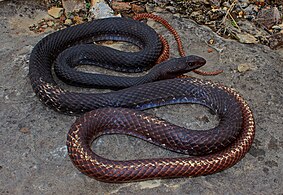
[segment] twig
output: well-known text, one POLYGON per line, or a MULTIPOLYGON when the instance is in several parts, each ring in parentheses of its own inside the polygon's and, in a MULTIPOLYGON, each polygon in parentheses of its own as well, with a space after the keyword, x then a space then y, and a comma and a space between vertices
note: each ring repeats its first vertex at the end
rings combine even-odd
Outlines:
POLYGON ((230 13, 229 14, 229 15, 236 27, 240 30, 239 26, 238 26, 236 21, 234 19, 230 13))
MULTIPOLYGON (((231 5, 229 9, 227 11, 220 24, 220 26, 224 24, 226 22, 228 15, 231 15, 230 12, 231 12, 238 1, 239 0, 235 0, 231 5)), ((215 33, 220 33, 218 32, 222 29, 220 27, 220 29, 215 33)), ((231 19, 233 20, 235 19, 231 19)), ((230 17, 232 18, 231 16, 230 17)), ((225 28, 226 30, 226 27, 225 28)))

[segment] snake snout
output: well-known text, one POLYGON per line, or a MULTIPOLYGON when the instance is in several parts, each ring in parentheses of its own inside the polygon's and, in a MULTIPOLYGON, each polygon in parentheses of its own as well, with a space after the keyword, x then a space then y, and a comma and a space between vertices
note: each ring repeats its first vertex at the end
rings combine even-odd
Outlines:
POLYGON ((190 70, 196 69, 201 67, 202 66, 206 64, 206 60, 203 58, 199 56, 193 55, 188 56, 186 58, 186 62, 189 66, 190 70))
POLYGON ((171 59, 160 64, 157 68, 159 73, 157 81, 158 80, 159 80, 175 78, 181 75, 189 72, 202 66, 206 63, 206 60, 203 58, 198 56, 192 55, 184 57, 176 58, 171 59))

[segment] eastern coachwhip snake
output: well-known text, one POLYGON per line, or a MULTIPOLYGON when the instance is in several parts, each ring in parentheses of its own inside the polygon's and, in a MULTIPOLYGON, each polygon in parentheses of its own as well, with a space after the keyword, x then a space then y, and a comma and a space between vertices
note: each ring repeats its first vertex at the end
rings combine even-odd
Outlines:
MULTIPOLYGON (((97 54, 106 67, 111 68, 110 65, 105 65, 104 60, 115 63, 122 60, 138 62, 131 67, 122 63, 120 71, 127 69, 145 69, 156 61, 162 49, 158 36, 151 28, 137 21, 123 18, 112 18, 110 19, 102 19, 76 26, 51 34, 44 38, 35 46, 30 57, 29 74, 32 86, 36 94, 43 103, 57 111, 69 114, 77 114, 86 113, 73 124, 67 138, 67 145, 70 157, 77 168, 85 174, 98 180, 109 182, 120 182, 159 178, 194 176, 210 174, 223 170, 235 164, 248 152, 253 140, 255 127, 252 113, 249 107, 242 97, 233 90, 220 84, 194 78, 180 78, 157 81, 103 94, 77 93, 68 91, 59 87, 53 79, 52 66, 59 54, 69 47, 89 41, 90 36, 95 41, 107 39, 129 41, 142 49, 138 53, 110 52, 110 57, 101 52, 97 54), (114 133, 122 133, 140 138, 168 149, 196 156, 180 158, 171 158, 149 159, 126 161, 114 161, 103 158, 93 153, 90 148, 93 139, 104 134, 112 134, 114 133), (220 121, 218 126, 210 130, 201 131, 189 130, 169 123, 152 115, 139 111, 150 108, 174 103, 193 103, 202 104, 218 114, 220 121)), ((177 67, 185 62, 192 69, 199 67, 206 62, 201 58, 194 55, 170 62, 177 67)), ((77 64, 88 63, 89 48, 80 53, 72 55, 77 64)), ((165 70, 158 70, 162 74, 170 78, 184 72, 172 67, 173 73, 169 74, 171 68, 166 66, 165 70)), ((82 51, 76 45, 75 50, 82 51)), ((99 51, 106 50, 101 47, 99 51)))

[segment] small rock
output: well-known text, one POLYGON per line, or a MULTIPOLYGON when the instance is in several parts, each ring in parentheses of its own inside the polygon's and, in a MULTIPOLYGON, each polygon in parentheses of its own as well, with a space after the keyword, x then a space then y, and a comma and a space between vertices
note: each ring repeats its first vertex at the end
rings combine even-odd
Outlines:
POLYGON ((49 26, 46 24, 45 24, 41 26, 44 30, 45 29, 49 26))
POLYGON ((45 31, 45 29, 44 29, 40 27, 39 27, 37 31, 39 33, 41 33, 45 31))
POLYGON ((145 6, 147 12, 149 13, 153 12, 155 7, 154 4, 149 4, 148 2, 145 6))
POLYGON ((252 15, 258 13, 259 9, 257 5, 251 4, 249 6, 244 9, 245 14, 248 15, 252 15))
POLYGON ((259 11, 257 18, 257 22, 268 29, 269 29, 274 25, 278 24, 282 22, 282 18, 280 13, 277 7, 269 8, 268 7, 259 11))
POLYGON ((190 17, 195 20, 197 21, 195 22, 201 23, 205 21, 205 17, 201 10, 197 11, 195 11, 191 13, 190 17))
POLYGON ((274 0, 274 4, 281 5, 283 5, 283 1, 281 0, 274 0))
POLYGON ((66 17, 63 13, 60 17, 60 22, 63 23, 64 23, 65 19, 66 21, 66 17))
POLYGON ((167 10, 172 13, 174 14, 174 12, 175 14, 177 10, 175 6, 166 6, 166 10, 167 10))
POLYGON ((225 1, 225 3, 224 1, 222 5, 227 8, 230 8, 231 4, 227 1, 225 1))
POLYGON ((201 0, 204 4, 209 5, 211 4, 212 0, 201 0))
POLYGON ((89 11, 91 12, 95 19, 96 18, 100 18, 113 17, 114 15, 113 16, 113 11, 109 6, 108 4, 103 1, 99 2, 101 1, 93 1, 91 7, 89 11))
POLYGON ((253 35, 246 33, 239 33, 235 34, 235 37, 239 42, 244 43, 250 43, 248 44, 254 43, 258 43, 258 41, 253 35))
POLYGON ((79 24, 83 23, 83 19, 79 16, 74 16, 73 20, 75 24, 79 24))
POLYGON ((74 19, 74 15, 73 14, 69 14, 67 18, 68 18, 73 20, 74 19))
POLYGON ((224 16, 225 14, 225 12, 223 10, 219 9, 211 9, 211 10, 207 12, 208 16, 209 16, 210 20, 215 20, 219 19, 219 18, 224 16))
POLYGON ((240 4, 241 8, 245 8, 249 6, 250 3, 249 0, 242 0, 241 2, 240 0, 239 6, 240 4))
POLYGON ((277 30, 282 30, 283 28, 283 24, 279 25, 276 25, 272 26, 272 29, 277 30))
POLYGON ((152 12, 159 13, 164 13, 164 9, 159 6, 155 6, 152 12))
POLYGON ((133 12, 138 13, 140 13, 145 12, 145 8, 141 6, 135 4, 131 4, 131 8, 133 12))
POLYGON ((69 26, 73 24, 72 20, 70 19, 66 19, 64 23, 65 25, 69 26))
POLYGON ((30 130, 28 128, 24 127, 20 129, 20 133, 21 132, 25 134, 30 133, 30 130))
POLYGON ((65 13, 69 13, 71 12, 78 11, 85 8, 85 0, 62 0, 62 4, 64 9, 65 9, 65 13))
POLYGON ((49 9, 48 12, 49 15, 55 18, 60 18, 60 17, 63 13, 63 8, 62 8, 53 7, 49 9))
POLYGON ((240 11, 238 14, 239 19, 240 18, 243 18, 244 16, 244 11, 240 11))
POLYGON ((115 1, 111 3, 112 9, 115 11, 120 12, 125 11, 129 11, 131 9, 131 5, 129 3, 125 2, 117 2, 115 1))
POLYGON ((209 39, 208 42, 208 44, 213 45, 215 42, 215 40, 213 39, 209 39))
MULTIPOLYGON (((216 9, 220 8, 220 4, 222 2, 219 0, 209 0, 208 3, 208 5, 209 3, 211 7, 215 9, 216 9)), ((206 5, 207 3, 206 4, 207 0, 203 0, 203 1, 206 5)), ((198 1, 200 0, 196 0, 198 1)))
POLYGON ((210 122, 209 118, 205 115, 202 116, 196 118, 198 119, 198 120, 206 123, 210 122))
POLYGON ((277 33, 272 35, 268 37, 269 43, 270 48, 275 49, 283 47, 283 32, 279 32, 281 33, 277 33))
POLYGON ((50 27, 54 26, 54 22, 53 21, 49 21, 48 20, 47 25, 50 27))
POLYGON ((143 181, 139 183, 139 188, 142 189, 150 189, 155 188, 161 185, 161 184, 160 180, 154 180, 150 181, 151 180, 147 181, 143 181))
POLYGON ((213 51, 213 49, 212 48, 208 48, 207 51, 208 53, 212 53, 213 51))
POLYGON ((252 65, 248 64, 244 63, 245 64, 239 64, 237 69, 238 69, 239 72, 242 73, 247 71, 250 70, 251 66, 252 65))

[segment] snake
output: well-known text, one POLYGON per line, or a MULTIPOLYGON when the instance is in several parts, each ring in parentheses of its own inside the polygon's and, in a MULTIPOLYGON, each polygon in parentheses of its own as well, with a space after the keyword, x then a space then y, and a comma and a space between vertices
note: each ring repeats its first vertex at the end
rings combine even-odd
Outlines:
MULTIPOLYGON (((162 47, 159 37, 155 31, 147 25, 135 20, 124 18, 105 18, 67 28, 48 35, 39 41, 32 50, 29 62, 29 76, 33 90, 38 98, 47 106, 61 113, 80 116, 71 127, 68 133, 66 142, 69 156, 74 164, 83 174, 104 182, 128 182, 162 178, 189 177, 211 174, 227 169, 242 159, 251 147, 255 133, 255 124, 252 111, 241 95, 234 90, 219 83, 192 77, 184 78, 173 78, 179 74, 183 74, 184 70, 177 69, 187 67, 185 71, 193 70, 205 64, 205 60, 198 56, 187 56, 166 61, 158 68, 152 67, 161 53, 162 47), (54 71, 60 69, 60 64, 65 64, 65 68, 71 68, 85 63, 122 71, 128 70, 132 72, 153 68, 149 74, 155 76, 145 76, 148 80, 144 82, 138 82, 131 87, 118 85, 119 90, 103 93, 82 93, 70 91, 62 88, 55 80, 54 71), (139 138, 169 150, 185 154, 185 157, 171 158, 159 158, 127 160, 123 161, 107 159, 98 155, 92 151, 91 146, 93 141, 103 135, 124 134, 139 138), (158 117, 142 111, 147 109, 179 103, 190 103, 203 105, 219 116, 219 122, 217 126, 207 130, 200 131, 186 128, 173 124, 158 117), (105 40, 126 41, 138 46, 140 50, 136 52, 124 52, 98 46, 94 57, 96 61, 91 57, 89 46, 93 46, 92 42, 105 40), (131 62, 123 63, 118 68, 115 64, 123 60, 131 62), (68 65, 69 61, 75 62, 75 65, 68 65), (70 50, 71 55, 64 53, 70 50), (77 50, 77 54, 71 53, 77 50)), ((102 75, 95 75, 101 84, 95 82, 94 86, 108 87, 107 83, 109 78, 102 75)), ((72 83, 68 76, 62 79, 72 83)), ((121 77, 109 80, 120 80, 125 79, 121 77)), ((126 82, 134 83, 126 78, 126 82)), ((77 74, 76 69, 73 76, 77 74)), ((81 85, 77 83, 73 85, 81 85)))

